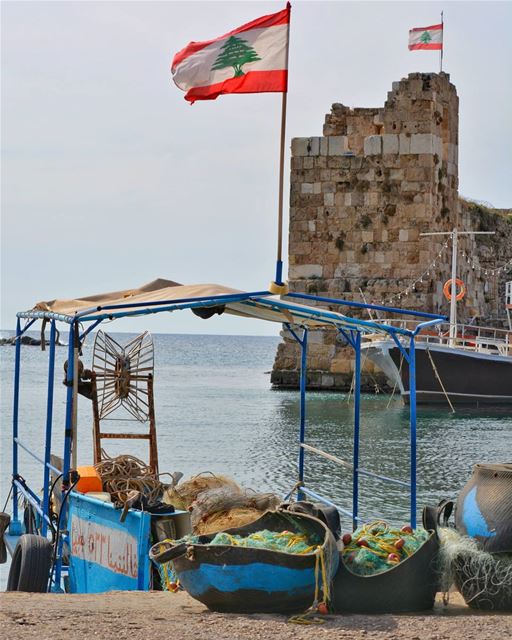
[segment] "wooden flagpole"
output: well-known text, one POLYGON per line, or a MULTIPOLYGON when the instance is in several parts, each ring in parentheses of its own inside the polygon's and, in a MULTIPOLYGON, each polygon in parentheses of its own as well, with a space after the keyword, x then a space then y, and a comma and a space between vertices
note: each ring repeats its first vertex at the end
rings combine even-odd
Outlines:
MULTIPOLYGON (((288 288, 282 279, 283 264, 282 259, 283 231, 283 211, 284 189, 284 169, 285 151, 287 100, 287 91, 284 91, 282 95, 281 122, 280 147, 279 180, 278 209, 278 236, 277 249, 276 272, 275 281, 270 284, 269 290, 273 293, 284 295, 288 292, 288 288)), ((286 51, 286 69, 288 75, 289 41, 291 14, 291 5, 288 1, 287 6, 290 11, 290 19, 288 23, 288 29, 286 51)))

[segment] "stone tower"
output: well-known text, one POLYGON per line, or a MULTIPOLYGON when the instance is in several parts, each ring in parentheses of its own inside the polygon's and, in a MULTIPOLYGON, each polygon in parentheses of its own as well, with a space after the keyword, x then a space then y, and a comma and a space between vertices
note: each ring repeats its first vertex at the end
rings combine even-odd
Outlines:
MULTIPOLYGON (((458 99, 455 87, 446 73, 428 74, 415 73, 393 84, 383 108, 351 108, 335 103, 325 119, 322 137, 292 139, 289 243, 289 290, 336 298, 372 302, 422 310, 448 312, 441 289, 450 272, 451 248, 445 237, 421 238, 420 232, 450 230, 456 226, 467 226, 470 218, 460 208, 458 196, 458 99)), ((350 387, 352 364, 346 348, 336 342, 336 336, 330 332, 318 332, 310 336, 308 387, 341 389, 350 387)), ((298 378, 298 351, 295 342, 283 331, 284 342, 279 345, 271 381, 277 387, 296 387, 298 378)), ((483 302, 483 293, 467 281, 469 294, 459 312, 461 318, 475 315, 483 302)), ((384 383, 384 377, 368 368, 366 389, 384 383)), ((467 239, 461 246, 469 252, 473 241, 467 239)))

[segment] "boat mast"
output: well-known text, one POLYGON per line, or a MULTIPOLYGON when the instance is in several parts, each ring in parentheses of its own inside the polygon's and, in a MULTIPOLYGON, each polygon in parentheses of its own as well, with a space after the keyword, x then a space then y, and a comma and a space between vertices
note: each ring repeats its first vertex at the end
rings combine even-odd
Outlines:
POLYGON ((450 320, 450 342, 449 340, 450 347, 454 347, 455 345, 457 330, 457 302, 456 297, 457 293, 456 289, 457 267, 457 256, 458 234, 457 230, 455 227, 452 232, 452 257, 451 280, 450 320))
POLYGON ((450 347, 455 347, 456 342, 457 328, 456 287, 457 267, 458 236, 463 235, 473 236, 476 235, 494 235, 496 232, 489 232, 459 231, 455 228, 449 232, 438 232, 420 233, 420 236, 451 236, 452 242, 451 286, 450 317, 450 338, 449 343, 450 347))

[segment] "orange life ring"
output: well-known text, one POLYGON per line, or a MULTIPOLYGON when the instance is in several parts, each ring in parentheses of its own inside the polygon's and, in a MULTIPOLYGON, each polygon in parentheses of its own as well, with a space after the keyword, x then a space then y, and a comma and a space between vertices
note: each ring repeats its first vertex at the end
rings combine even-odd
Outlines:
MULTIPOLYGON (((466 293, 466 287, 463 281, 457 278, 455 281, 456 286, 460 289, 459 293, 456 296, 456 301, 459 301, 463 299, 466 293)), ((452 297, 451 291, 452 279, 450 279, 444 284, 443 291, 444 295, 448 301, 451 301, 452 297)))

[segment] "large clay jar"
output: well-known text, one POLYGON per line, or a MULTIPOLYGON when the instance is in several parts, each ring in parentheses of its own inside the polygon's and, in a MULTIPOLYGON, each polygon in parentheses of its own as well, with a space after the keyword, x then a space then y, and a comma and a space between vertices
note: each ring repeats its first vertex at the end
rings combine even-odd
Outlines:
POLYGON ((483 550, 492 553, 512 553, 512 462, 502 464, 474 464, 472 477, 460 492, 457 500, 455 517, 456 527, 459 533, 467 535, 476 539, 483 550))

